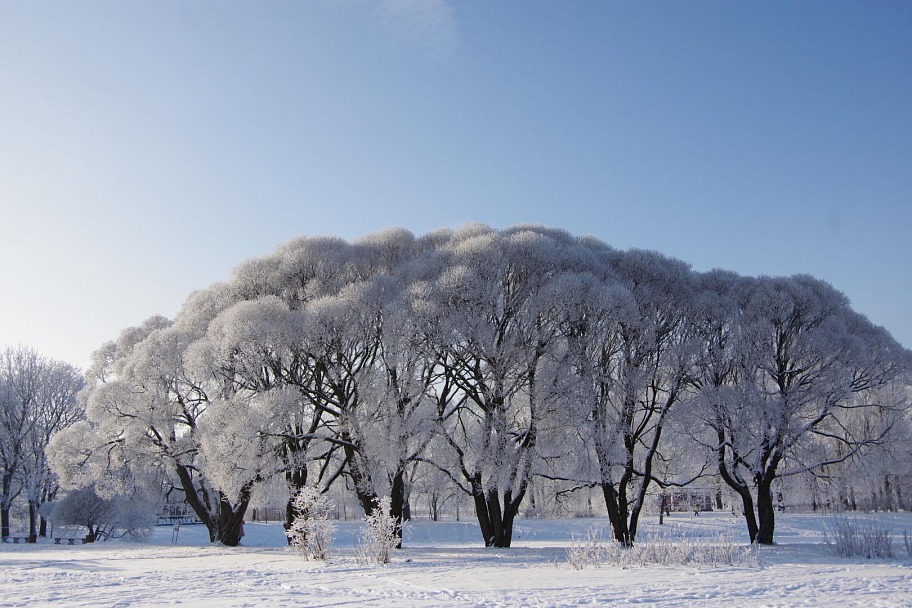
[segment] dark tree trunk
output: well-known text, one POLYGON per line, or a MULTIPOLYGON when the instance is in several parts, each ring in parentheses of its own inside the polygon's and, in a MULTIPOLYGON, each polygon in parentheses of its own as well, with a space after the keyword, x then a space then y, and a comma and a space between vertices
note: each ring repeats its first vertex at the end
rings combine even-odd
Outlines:
POLYGON ((613 485, 609 482, 604 482, 600 484, 608 513, 609 521, 611 525, 615 540, 623 546, 630 546, 632 544, 629 531, 627 527, 626 509, 621 509, 619 496, 613 485))
MULTIPOLYGON (((615 540, 623 546, 631 546, 632 542, 627 522, 626 496, 623 500, 612 482, 610 464, 605 456, 607 450, 599 435, 596 435, 596 447, 599 463, 601 479, 600 485, 608 514, 609 521, 615 540)), ((594 413, 598 413, 597 408, 593 408, 594 413)))
POLYGON ((487 490, 486 495, 486 505, 489 519, 493 532, 493 541, 491 546, 498 547, 504 547, 503 513, 501 507, 497 490, 493 488, 487 490))
POLYGON ((758 476, 757 483, 757 508, 759 520, 759 527, 756 534, 756 542, 769 545, 773 544, 773 539, 775 523, 775 509, 772 496, 771 485, 775 475, 767 474, 769 475, 758 476))
POLYGON ((511 491, 503 492, 503 505, 501 505, 499 493, 495 487, 485 491, 481 482, 481 474, 477 472, 471 480, 473 502, 475 507, 475 512, 486 547, 507 548, 511 547, 513 523, 526 490, 521 490, 517 497, 513 499, 511 491))
MULTIPOLYGON (((295 520, 301 514, 294 507, 293 503, 295 498, 300 490, 305 487, 307 480, 307 472, 306 468, 295 468, 286 472, 286 479, 288 483, 290 495, 285 508, 285 517, 284 528, 286 531, 290 530, 295 520)), ((287 542, 291 545, 291 537, 286 537, 287 542)))
POLYGON ((210 542, 215 542, 218 536, 216 528, 219 523, 212 519, 208 506, 208 495, 201 498, 196 487, 193 482, 192 476, 190 472, 184 465, 176 464, 175 469, 181 482, 181 486, 184 491, 185 497, 185 501, 191 508, 200 520, 206 527, 209 533, 210 538, 210 542))
POLYGON ((480 474, 476 474, 475 478, 472 482, 472 496, 476 515, 486 547, 494 546, 495 540, 495 532, 488 513, 488 507, 483 488, 480 479, 480 474))
POLYGON ((217 540, 227 546, 237 546, 243 536, 243 523, 253 487, 252 481, 241 490, 238 501, 233 505, 223 494, 219 494, 219 515, 217 540))
POLYGON ((2 487, 0 487, 0 535, 3 538, 10 536, 10 504, 12 500, 12 474, 6 471, 2 478, 2 487))
POLYGON ((340 437, 347 442, 344 448, 348 470, 352 480, 356 494, 365 516, 372 514, 379 504, 378 498, 372 489, 370 481, 366 474, 362 470, 358 463, 356 448, 352 445, 352 440, 349 434, 343 433, 340 437))
POLYGON ((3 538, 10 536, 10 512, 9 508, 4 507, 0 509, 0 526, 2 526, 2 534, 0 534, 3 538))
POLYGON ((733 487, 740 497, 742 501, 742 507, 750 541, 752 543, 757 542, 758 528, 756 516, 754 509, 754 504, 749 489, 745 488, 733 487))
MULTIPOLYGON (((39 505, 43 505, 53 500, 54 492, 49 489, 49 484, 45 483, 42 490, 40 498, 39 505)), ((38 535, 43 538, 47 538, 47 522, 39 510, 38 518, 39 530, 38 535)))
POLYGON ((397 536, 396 549, 402 549, 402 526, 404 519, 405 487, 405 464, 401 462, 392 479, 391 496, 391 505, 390 514, 395 520, 397 524, 396 534, 397 536))
POLYGON ((723 481, 740 496, 744 515, 750 541, 752 544, 757 541, 758 529, 757 520, 754 510, 754 506, 749 487, 744 483, 730 471, 726 462, 725 434, 723 430, 718 430, 719 442, 722 447, 717 454, 717 463, 719 472, 723 481))
MULTIPOLYGON (((646 492, 649 486, 652 476, 652 465, 662 434, 662 428, 660 424, 655 432, 651 442, 650 448, 646 455, 643 466, 643 472, 640 478, 640 483, 636 490, 636 499, 634 503, 633 508, 629 515, 628 533, 631 545, 635 542, 639 518, 646 500, 646 492)), ((623 480, 625 488, 632 476, 633 467, 628 464, 628 473, 624 476, 623 480)))
POLYGON ((210 538, 210 542, 220 542, 227 546, 237 546, 241 537, 242 524, 250 498, 253 487, 252 481, 242 488, 237 503, 233 504, 220 492, 214 498, 207 495, 204 489, 196 489, 190 471, 183 465, 177 464, 176 470, 185 493, 186 501, 207 528, 210 538), (217 511, 213 516, 207 507, 208 503, 212 498, 218 500, 217 511))
POLYGON ((37 542, 37 535, 38 505, 36 501, 30 500, 28 501, 29 519, 29 542, 37 542))
POLYGON ((513 500, 510 492, 506 492, 504 496, 503 523, 503 547, 510 547, 512 542, 513 523, 518 512, 518 509, 522 499, 522 495, 513 500))
POLYGON ((498 490, 492 488, 486 492, 482 489, 481 484, 473 482, 473 498, 476 514, 486 547, 510 548, 512 541, 513 524, 525 492, 521 491, 517 497, 513 499, 511 491, 504 492, 502 505, 498 490))

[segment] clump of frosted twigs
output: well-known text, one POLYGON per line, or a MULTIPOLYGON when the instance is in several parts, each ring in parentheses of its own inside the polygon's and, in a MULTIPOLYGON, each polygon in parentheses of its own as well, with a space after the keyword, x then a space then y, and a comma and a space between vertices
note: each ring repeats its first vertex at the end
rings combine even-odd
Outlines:
MULTIPOLYGON (((835 517, 832 521, 824 530, 824 540, 836 556, 846 558, 852 557, 879 558, 893 558, 895 554, 893 545, 892 532, 886 527, 871 519, 860 518, 835 517)), ((907 550, 909 548, 909 540, 905 537, 907 550)))
POLYGON ((401 525, 390 513, 391 501, 389 497, 384 497, 371 514, 365 517, 366 525, 361 539, 355 550, 355 555, 359 564, 366 565, 374 564, 379 565, 385 564, 390 562, 391 553, 399 541, 398 533, 401 525))
POLYGON ((707 540, 697 540, 685 538, 674 540, 664 537, 648 538, 630 547, 625 547, 614 539, 603 540, 599 532, 591 529, 586 537, 573 539, 567 551, 568 561, 571 567, 577 570, 605 565, 624 568, 636 566, 658 565, 719 566, 740 566, 759 567, 759 549, 754 545, 747 547, 735 544, 730 537, 721 535, 707 540))
POLYGON ((315 488, 303 488, 295 497, 293 501, 293 507, 298 514, 293 523, 286 533, 292 546, 298 550, 306 559, 325 560, 329 558, 332 546, 332 535, 333 527, 330 515, 332 505, 328 499, 315 488))

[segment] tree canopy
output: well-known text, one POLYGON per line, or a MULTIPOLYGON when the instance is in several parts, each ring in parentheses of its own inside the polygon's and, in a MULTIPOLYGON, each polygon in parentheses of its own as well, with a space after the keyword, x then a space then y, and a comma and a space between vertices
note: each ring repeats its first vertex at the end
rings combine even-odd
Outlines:
MULTIPOLYGON (((216 541, 234 544, 254 487, 276 477, 286 480, 291 498, 305 485, 325 489, 341 478, 351 484, 367 514, 389 495, 394 516, 402 518, 413 476, 440 474, 471 497, 485 544, 510 546, 513 522, 535 477, 601 489, 617 541, 632 544, 650 484, 681 484, 703 475, 718 474, 743 500, 751 540, 772 543, 771 481, 848 460, 887 440, 905 405, 887 389, 908 382, 909 352, 851 308, 844 295, 813 277, 744 277, 721 271, 697 273, 683 262, 649 251, 619 251, 596 239, 538 226, 517 226, 501 230, 474 224, 419 236, 395 228, 352 242, 324 237, 293 239, 271 254, 242 262, 229 280, 191 294, 174 320, 154 317, 97 350, 83 394, 88 420, 58 434, 48 454, 65 483, 117 490, 120 485, 154 477, 181 491, 216 541), (665 465, 674 457, 682 463, 671 478, 665 465)), ((289 499, 287 526, 297 513, 289 499)))

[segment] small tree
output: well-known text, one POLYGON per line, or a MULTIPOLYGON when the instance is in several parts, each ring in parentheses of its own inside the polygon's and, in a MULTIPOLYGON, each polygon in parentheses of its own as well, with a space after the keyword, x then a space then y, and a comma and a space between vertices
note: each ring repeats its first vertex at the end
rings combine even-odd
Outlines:
POLYGON ((118 496, 107 498, 97 495, 94 485, 71 491, 59 501, 53 504, 48 517, 58 526, 83 526, 87 528, 89 541, 127 536, 138 538, 147 537, 156 519, 156 504, 143 496, 118 496))

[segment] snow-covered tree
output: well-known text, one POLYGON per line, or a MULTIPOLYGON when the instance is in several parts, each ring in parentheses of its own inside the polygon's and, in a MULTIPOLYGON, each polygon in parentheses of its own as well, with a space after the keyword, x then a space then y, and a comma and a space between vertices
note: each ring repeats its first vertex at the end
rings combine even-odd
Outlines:
POLYGON ((28 457, 22 469, 21 482, 29 508, 29 533, 31 537, 46 535, 46 520, 39 515, 41 505, 55 498, 58 490, 58 482, 49 465, 46 455, 46 449, 53 435, 84 418, 84 412, 76 397, 85 384, 81 372, 71 365, 60 361, 45 360, 34 405, 34 420, 28 440, 28 457))
POLYGON ((90 485, 84 488, 69 491, 60 500, 50 503, 48 518, 57 526, 78 526, 86 528, 88 541, 104 540, 126 536, 142 538, 148 534, 156 521, 158 502, 154 498, 140 494, 118 495, 104 499, 95 492, 94 486, 90 485))
MULTIPOLYGON (((159 317, 126 331, 98 351, 81 398, 89 417, 53 439, 47 455, 67 486, 93 485, 105 497, 136 485, 171 484, 182 491, 216 540, 232 545, 254 488, 284 478, 287 487, 286 526, 299 516, 293 498, 308 486, 326 491, 342 480, 367 514, 373 514, 381 496, 390 497, 389 515, 402 525, 412 484, 439 494, 441 482, 470 496, 486 545, 509 547, 513 524, 534 477, 548 487, 601 489, 616 540, 631 545, 651 487, 681 484, 699 475, 705 454, 743 503, 751 537, 767 543, 772 537, 771 485, 775 478, 860 464, 869 447, 889 441, 903 397, 886 403, 884 395, 907 395, 908 378, 900 375, 909 353, 850 309, 843 296, 812 278, 747 279, 723 272, 697 274, 682 262, 652 252, 615 250, 598 240, 538 226, 518 226, 501 230, 475 224, 416 237, 404 229, 392 229, 351 242, 327 237, 293 239, 268 255, 243 261, 228 280, 192 294, 173 322, 159 317)), ((4 487, 0 505, 22 487, 18 481, 4 487)), ((19 453, 4 446, 4 471, 21 466, 7 464, 19 453)), ((21 445, 12 434, 0 439, 3 446, 21 445)), ((13 385, 7 382, 0 389, 5 404, 13 385)), ((16 409, 7 408, 11 428, 16 427, 16 409)))
POLYGON ((81 373, 69 364, 49 359, 26 347, 7 347, 0 354, 0 516, 2 520, 2 536, 9 536, 9 515, 13 500, 22 494, 28 502, 29 516, 29 536, 34 539, 38 534, 39 509, 42 503, 53 498, 56 491, 56 481, 47 464, 45 449, 51 436, 56 432, 76 422, 83 414, 75 398, 82 385, 81 373))
POLYGON ((485 232, 453 243, 448 262, 434 286, 437 310, 446 310, 436 334, 441 378, 436 385, 441 430, 454 455, 461 486, 471 495, 483 537, 487 546, 510 547, 513 522, 526 493, 536 459, 539 428, 547 410, 540 374, 546 353, 557 335, 553 325, 543 316, 548 304, 544 299, 548 283, 563 270, 561 252, 568 239, 563 235, 549 236, 530 229, 520 228, 503 233, 485 232))
POLYGON ((907 364, 908 354, 887 333, 850 309, 846 297, 828 285, 805 275, 788 278, 730 279, 715 282, 716 307, 704 309, 704 356, 700 378, 704 422, 711 431, 720 476, 741 498, 750 540, 772 544, 775 524, 772 482, 779 477, 795 475, 843 462, 886 439, 897 415, 896 403, 884 402, 879 388, 893 381, 907 364))
POLYGON ((597 483, 602 490, 615 538, 622 545, 631 545, 635 539, 639 516, 645 506, 648 487, 655 479, 653 468, 662 444, 663 433, 674 408, 687 398, 689 374, 695 357, 695 345, 690 328, 689 305, 693 298, 693 274, 683 263, 650 252, 634 251, 626 253, 607 252, 600 279, 576 279, 579 284, 572 297, 577 299, 564 308, 561 326, 568 345, 566 357, 578 401, 577 418, 585 427, 584 440, 593 451, 597 465, 597 483))
POLYGON ((140 327, 125 330, 118 341, 99 350, 89 374, 89 383, 81 395, 86 404, 87 424, 74 426, 55 436, 49 450, 52 466, 68 487, 81 487, 93 482, 102 499, 118 494, 148 478, 156 479, 166 474, 184 494, 186 500, 209 531, 211 540, 236 546, 241 522, 258 472, 239 484, 220 487, 214 483, 210 468, 217 467, 219 461, 206 456, 203 446, 207 434, 221 434, 221 428, 203 422, 210 406, 225 408, 234 396, 187 364, 187 350, 197 337, 194 332, 156 316, 140 327))

